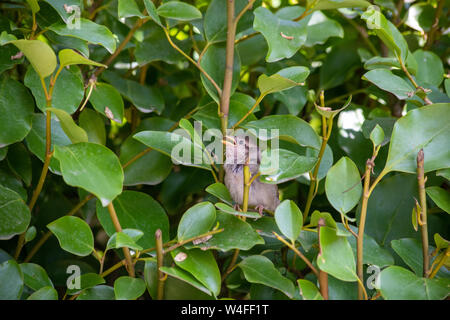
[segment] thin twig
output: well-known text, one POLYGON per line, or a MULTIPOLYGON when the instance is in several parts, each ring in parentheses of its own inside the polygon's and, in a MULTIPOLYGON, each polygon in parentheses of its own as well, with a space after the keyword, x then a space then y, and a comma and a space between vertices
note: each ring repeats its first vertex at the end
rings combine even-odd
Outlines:
POLYGON ((423 276, 428 278, 429 274, 429 267, 428 238, 427 215, 426 192, 425 187, 424 164, 424 153, 422 148, 418 153, 417 158, 417 170, 418 188, 420 204, 420 214, 421 226, 420 224, 422 242, 423 264, 423 276))

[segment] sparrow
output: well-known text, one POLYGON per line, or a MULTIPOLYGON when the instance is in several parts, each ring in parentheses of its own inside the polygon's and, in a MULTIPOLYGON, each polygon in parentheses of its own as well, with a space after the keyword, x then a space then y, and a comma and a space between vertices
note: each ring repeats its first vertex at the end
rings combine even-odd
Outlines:
MULTIPOLYGON (((225 144, 226 148, 225 154, 226 158, 224 166, 225 174, 225 184, 229 191, 234 202, 238 205, 242 205, 243 201, 244 177, 244 164, 248 161, 251 177, 258 173, 261 159, 261 152, 256 142, 256 139, 248 136, 232 136, 226 138, 225 144)), ((277 185, 263 183, 256 177, 250 186, 248 203, 249 207, 254 207, 261 216, 264 209, 273 213, 280 202, 279 198, 277 185)))

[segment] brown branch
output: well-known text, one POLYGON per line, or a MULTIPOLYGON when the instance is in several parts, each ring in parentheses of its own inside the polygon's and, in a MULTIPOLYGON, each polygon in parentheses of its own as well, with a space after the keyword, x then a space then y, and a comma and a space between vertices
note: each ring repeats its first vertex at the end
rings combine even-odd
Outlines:
POLYGON ((427 212, 426 195, 425 184, 426 180, 424 174, 424 153, 422 148, 418 153, 417 158, 417 173, 419 198, 420 202, 420 219, 421 223, 420 225, 422 242, 423 264, 423 276, 428 278, 429 274, 429 266, 428 239, 427 216, 427 212))

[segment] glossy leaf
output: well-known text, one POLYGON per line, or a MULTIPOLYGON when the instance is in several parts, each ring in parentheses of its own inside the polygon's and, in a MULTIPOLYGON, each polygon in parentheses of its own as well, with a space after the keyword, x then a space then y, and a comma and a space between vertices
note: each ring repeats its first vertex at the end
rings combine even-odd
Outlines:
POLYGON ((48 287, 43 287, 29 296, 27 299, 28 300, 58 300, 58 295, 56 290, 52 287, 46 286, 48 287))
POLYGON ((24 282, 24 277, 22 272, 19 266, 15 261, 11 259, 0 264, 0 281, 2 284, 0 287, 0 300, 18 300, 22 293, 24 282))
POLYGON ((160 270, 166 274, 170 276, 185 282, 201 291, 209 295, 211 295, 211 291, 208 289, 197 280, 189 273, 180 268, 176 267, 161 267, 160 270))
POLYGON ((333 207, 340 213, 345 214, 354 208, 361 198, 362 190, 361 180, 359 172, 353 161, 349 158, 343 156, 328 172, 325 184, 325 189, 327 197, 333 207))
POLYGON ((317 158, 303 156, 299 156, 297 153, 283 149, 273 150, 267 149, 261 153, 261 164, 259 170, 262 176, 261 176, 260 180, 270 184, 278 184, 295 179, 314 168, 317 161, 317 158), (272 157, 276 159, 274 152, 278 152, 278 163, 274 162, 272 157))
POLYGON ((116 48, 116 41, 113 35, 110 30, 106 27, 84 18, 79 18, 80 28, 69 27, 66 23, 59 23, 51 25, 49 29, 62 36, 66 36, 78 38, 89 42, 90 43, 97 44, 102 46, 106 49, 112 54, 116 48))
POLYGON ((370 134, 370 138, 374 146, 379 146, 384 141, 384 137, 385 137, 383 129, 377 124, 370 134))
POLYGON ((19 194, 12 190, 4 187, 0 184, 0 239, 6 240, 11 238, 15 235, 25 232, 30 222, 31 216, 29 209, 19 194))
POLYGON ((57 238, 62 249, 79 256, 87 256, 94 250, 94 240, 92 232, 88 224, 84 221, 77 217, 69 216, 64 216, 47 225, 50 230, 57 238))
POLYGON ((243 128, 259 130, 263 128, 267 130, 268 137, 265 137, 261 134, 257 135, 259 139, 267 140, 275 138, 277 136, 281 139, 296 143, 302 146, 309 147, 316 149, 320 149, 320 138, 308 123, 297 117, 289 115, 271 115, 258 120, 247 123, 243 128), (278 129, 278 135, 271 131, 273 129, 278 129))
MULTIPOLYGON (((76 8, 82 8, 82 1, 80 0, 43 0, 46 2, 54 8, 59 15, 63 20, 65 22, 69 24, 71 22, 70 18, 73 17, 76 13, 76 8)), ((74 23, 73 20, 72 23, 74 23)))
POLYGON ((39 265, 32 263, 23 263, 19 265, 23 274, 24 282, 26 286, 36 291, 44 287, 53 287, 53 284, 48 275, 45 269, 39 265))
POLYGON ((83 290, 78 297, 77 300, 113 300, 115 299, 115 295, 113 287, 108 286, 104 285, 101 285, 83 290))
POLYGON ((303 20, 296 22, 279 18, 268 10, 268 8, 260 7, 254 10, 255 17, 253 27, 257 31, 262 33, 268 44, 269 49, 266 58, 266 62, 274 62, 286 58, 292 57, 300 48, 305 42, 307 38, 307 22, 303 20))
MULTIPOLYGON (((370 2, 362 0, 321 0, 320 2, 316 3, 316 5, 312 8, 315 10, 325 10, 330 9, 347 8, 351 8, 355 7, 360 8, 365 8, 370 5, 370 2)), ((308 3, 314 3, 314 1, 312 0, 308 0, 308 3)))
POLYGON ((177 266, 189 272, 200 282, 212 292, 216 296, 220 293, 221 283, 220 271, 214 258, 211 251, 203 251, 199 249, 193 249, 189 250, 181 249, 177 249, 170 252, 177 266), (180 253, 186 254, 186 258, 179 262, 175 257, 180 253))
POLYGON ((364 74, 363 79, 371 82, 376 85, 376 86, 393 94, 399 99, 404 100, 409 98, 414 95, 414 89, 411 84, 410 84, 400 77, 395 75, 390 71, 386 69, 376 69, 368 72, 364 74))
POLYGON ((160 16, 177 20, 184 21, 188 21, 202 18, 201 12, 195 7, 187 3, 178 1, 170 1, 163 4, 157 8, 157 12, 160 16))
POLYGON ((223 183, 214 183, 206 188, 205 191, 213 195, 224 202, 230 205, 234 204, 233 203, 230 193, 227 188, 223 183))
POLYGON ((321 115, 328 119, 330 118, 334 118, 337 115, 343 110, 347 108, 349 106, 352 99, 352 95, 351 97, 350 95, 346 102, 341 108, 333 110, 331 108, 318 106, 319 105, 315 104, 316 111, 321 115))
POLYGON ((142 131, 133 136, 135 139, 156 150, 168 156, 171 156, 173 161, 177 164, 181 164, 211 170, 210 164, 205 162, 195 163, 194 156, 194 146, 190 139, 175 133, 156 131, 142 131))
MULTIPOLYGON (((233 215, 219 211, 217 214, 217 219, 215 224, 219 223, 219 228, 224 229, 223 231, 214 235, 205 242, 194 245, 203 249, 217 249, 223 251, 228 251, 233 249, 248 250, 258 244, 264 244, 264 241, 252 227, 246 222, 233 215)), ((241 215, 245 217, 249 215, 241 215)), ((259 216, 260 216, 256 213, 254 214, 259 216)))
POLYGON ((105 145, 106 139, 106 133, 104 121, 104 118, 95 111, 91 109, 84 109, 79 118, 79 126, 84 129, 88 137, 88 141, 94 143, 105 145))
MULTIPOLYGON (((146 249, 151 248, 155 246, 155 233, 158 228, 162 231, 163 242, 169 240, 169 222, 166 213, 160 204, 150 196, 141 192, 127 190, 114 200, 113 203, 118 218, 123 229, 136 229, 141 231, 145 234, 139 240, 135 240, 136 244, 146 249)), ((116 231, 107 208, 102 207, 101 203, 97 201, 97 217, 108 235, 112 236, 116 231)))
POLYGON ((419 278, 411 272, 398 266, 392 266, 383 270, 380 274, 378 279, 380 292, 385 299, 390 300, 439 300, 444 299, 449 295, 448 286, 448 279, 431 279, 419 278), (408 287, 408 291, 404 289, 408 287))
POLYGON ((71 49, 64 49, 60 51, 59 50, 58 56, 61 68, 70 65, 77 64, 90 65, 100 67, 107 67, 106 65, 93 61, 85 57, 71 49))
POLYGON ((419 82, 426 84, 430 84, 438 87, 443 80, 444 76, 444 68, 439 56, 434 53, 430 51, 424 51, 419 49, 414 52, 414 57, 417 62, 418 66, 416 77, 419 82))
POLYGON ((80 285, 80 288, 68 289, 67 292, 68 295, 73 295, 78 293, 86 289, 92 288, 98 285, 105 283, 105 280, 99 275, 95 273, 85 273, 80 276, 79 279, 75 278, 74 281, 79 281, 80 285))
POLYGON ((298 279, 297 282, 299 286, 300 294, 302 296, 303 300, 323 300, 323 298, 320 293, 319 290, 316 285, 311 282, 307 280, 302 279, 298 279))
POLYGON ((262 217, 258 214, 260 213, 250 211, 244 212, 238 211, 236 210, 232 207, 224 203, 216 203, 215 205, 217 209, 221 212, 232 215, 237 216, 246 217, 251 218, 256 220, 257 219, 261 218, 262 217))
POLYGON ((355 260, 352 249, 346 237, 337 236, 335 231, 328 227, 320 227, 320 244, 322 252, 317 258, 317 264, 320 269, 341 280, 346 281, 355 281, 357 280, 355 260))
POLYGON ((303 218, 302 213, 296 204, 291 200, 285 200, 279 204, 275 211, 275 220, 279 228, 283 234, 293 242, 299 237, 303 224, 303 218))
POLYGON ((121 18, 135 17, 144 18, 145 16, 140 12, 139 8, 134 0, 119 0, 118 3, 118 17, 121 18))
POLYGON ((412 110, 396 122, 392 133, 388 156, 384 170, 385 172, 394 171, 399 171, 412 173, 416 173, 416 159, 418 151, 423 148, 425 157, 424 164, 425 172, 450 167, 450 152, 448 148, 441 148, 445 144, 450 133, 450 103, 435 104, 412 110))
POLYGON ((116 155, 109 149, 98 144, 84 142, 65 147, 59 146, 55 146, 55 151, 54 155, 60 162, 62 174, 65 182, 70 185, 80 187, 95 194, 100 200, 103 206, 107 205, 122 192, 123 176, 122 168, 116 155))
POLYGON ((20 40, 14 40, 10 42, 20 49, 21 52, 26 56, 30 63, 41 78, 45 78, 52 74, 56 67, 56 56, 53 50, 49 45, 42 41, 38 40, 26 40, 22 39, 20 40))
POLYGON ((111 249, 116 249, 120 248, 125 247, 138 251, 144 249, 135 243, 143 236, 143 232, 139 230, 135 229, 124 229, 120 232, 117 232, 112 235, 108 241, 107 245, 106 250, 111 249))
POLYGON ((54 108, 47 108, 46 110, 50 111, 56 115, 59 120, 61 127, 66 134, 72 142, 72 143, 87 142, 88 138, 87 134, 84 129, 83 129, 77 125, 69 114, 63 110, 58 109, 54 108))
POLYGON ((179 223, 177 234, 177 238, 179 242, 205 233, 209 231, 212 227, 215 221, 216 217, 216 211, 213 205, 209 202, 202 202, 193 206, 184 213, 179 223))
POLYGON ((145 291, 146 288, 145 283, 142 279, 138 278, 134 278, 127 276, 123 276, 118 278, 114 282, 114 291, 116 300, 135 300, 141 296, 145 291))
POLYGON ((274 288, 282 292, 289 297, 292 298, 294 295, 295 288, 292 282, 280 274, 273 264, 267 257, 260 255, 254 255, 248 257, 241 261, 238 265, 242 270, 247 281, 253 283, 257 283, 274 288))
POLYGON ((9 168, 13 171, 13 173, 20 177, 24 182, 28 186, 30 186, 32 177, 32 166, 30 156, 26 147, 21 143, 17 143, 9 146, 8 151, 7 160, 9 168))
POLYGON ((122 125, 122 121, 124 113, 124 103, 122 98, 119 92, 112 86, 106 83, 99 83, 101 82, 95 84, 95 86, 93 89, 89 100, 95 109, 99 112, 104 115, 109 119, 114 121, 122 125))
MULTIPOLYGON (((221 45, 211 45, 206 51, 200 62, 200 66, 206 71, 221 89, 223 89, 224 76, 225 72, 226 58, 226 50, 225 46, 221 45)), ((233 95, 238 85, 239 81, 239 74, 241 69, 241 65, 240 58, 237 52, 234 53, 233 71, 233 75, 230 95, 233 95)), ((201 80, 206 90, 211 97, 218 103, 219 101, 219 96, 216 89, 210 81, 201 73, 201 80)))
POLYGON ((34 103, 33 99, 25 87, 20 83, 12 79, 5 77, 0 82, 0 126, 3 130, 0 130, 0 147, 2 147, 20 141, 28 134, 31 129, 32 116, 34 108, 34 103))
POLYGON ((154 22, 156 22, 158 25, 163 26, 159 17, 157 13, 156 8, 154 4, 151 0, 144 0, 144 4, 147 12, 148 14, 154 22))
POLYGON ((427 194, 433 201, 437 206, 443 210, 448 213, 450 213, 450 196, 449 192, 441 188, 436 186, 432 186, 425 189, 427 194))
MULTIPOLYGON (((84 95, 84 87, 82 77, 80 70, 77 66, 73 66, 69 69, 64 68, 59 75, 54 87, 51 107, 63 110, 70 114, 74 113, 80 105, 84 95)), ((30 67, 25 75, 24 84, 31 90, 37 105, 40 110, 45 113, 46 106, 46 99, 42 84, 37 73, 30 67)), ((50 81, 48 77, 45 82, 48 89, 50 81)))
POLYGON ((261 93, 261 94, 265 95, 276 92, 282 91, 293 87, 298 85, 302 85, 305 80, 309 74, 309 69, 305 67, 301 66, 291 67, 283 69, 279 71, 275 74, 271 76, 261 75, 258 79, 258 87, 261 93))
MULTIPOLYGON (((45 158, 46 136, 46 116, 43 114, 34 114, 32 121, 32 128, 30 132, 26 138, 26 142, 28 147, 30 151, 34 154, 43 162, 45 158)), ((55 120, 51 120, 51 137, 52 145, 57 146, 65 146, 71 144, 70 140, 64 132, 61 127, 59 122, 55 120)), ((60 174, 60 168, 59 161, 54 157, 51 158, 49 169, 55 173, 60 174)))

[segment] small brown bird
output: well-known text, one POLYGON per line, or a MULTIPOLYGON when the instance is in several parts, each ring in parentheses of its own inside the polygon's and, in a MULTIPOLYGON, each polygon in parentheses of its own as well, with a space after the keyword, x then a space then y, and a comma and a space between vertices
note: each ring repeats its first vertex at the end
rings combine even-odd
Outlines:
MULTIPOLYGON (((249 164, 250 173, 252 177, 258 173, 261 159, 261 152, 258 147, 255 140, 247 136, 234 136, 227 138, 226 145, 226 160, 224 165, 225 175, 225 184, 230 192, 232 198, 238 205, 242 205, 243 201, 244 177, 244 165, 247 160, 249 164)), ((249 192, 249 200, 248 205, 255 208, 261 214, 264 209, 274 212, 279 203, 278 189, 276 185, 261 183, 257 177, 251 184, 249 192)))

